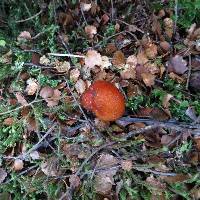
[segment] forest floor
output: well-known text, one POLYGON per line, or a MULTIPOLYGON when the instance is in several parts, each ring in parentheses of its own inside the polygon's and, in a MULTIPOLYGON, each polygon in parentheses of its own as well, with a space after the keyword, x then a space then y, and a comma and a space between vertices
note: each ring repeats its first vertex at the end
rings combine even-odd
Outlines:
POLYGON ((200 0, 189 1, 185 0, 162 0, 157 1, 139 0, 103 0, 99 1, 75 0, 70 1, 66 0, 22 1, 2 0, 0 4, 0 200, 115 200, 157 200, 200 199, 200 45, 200 0), (93 113, 85 109, 80 98, 90 85, 97 80, 103 80, 111 83, 116 86, 125 99, 125 111, 122 117, 112 121, 103 121, 93 113))

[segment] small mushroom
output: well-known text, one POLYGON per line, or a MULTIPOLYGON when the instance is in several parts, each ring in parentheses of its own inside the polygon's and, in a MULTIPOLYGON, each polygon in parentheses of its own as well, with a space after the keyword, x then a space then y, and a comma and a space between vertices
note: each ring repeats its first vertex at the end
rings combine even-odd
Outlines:
POLYGON ((96 117, 103 121, 114 121, 119 118, 124 114, 125 108, 125 100, 123 95, 113 84, 106 81, 101 80, 97 80, 99 81, 94 82, 83 94, 81 97, 81 104, 86 110, 91 111, 96 115, 96 117))

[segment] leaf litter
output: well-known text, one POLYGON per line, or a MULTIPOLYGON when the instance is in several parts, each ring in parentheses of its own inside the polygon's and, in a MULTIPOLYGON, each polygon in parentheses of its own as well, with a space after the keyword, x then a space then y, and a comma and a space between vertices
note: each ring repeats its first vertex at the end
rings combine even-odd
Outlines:
MULTIPOLYGON (((51 183, 58 191, 52 199, 77 199, 81 195, 88 199, 144 199, 145 195, 152 199, 163 199, 187 196, 190 198, 199 196, 195 182, 198 178, 196 168, 199 164, 200 159, 199 152, 200 148, 199 131, 199 101, 196 94, 199 90, 199 43, 200 29, 196 23, 192 24, 183 34, 173 19, 173 9, 166 8, 168 1, 163 2, 161 9, 151 13, 145 5, 134 2, 134 8, 131 12, 133 16, 126 12, 122 14, 125 8, 122 1, 116 2, 109 1, 95 2, 83 1, 57 7, 49 1, 49 8, 54 7, 56 22, 51 22, 48 9, 38 19, 42 25, 48 25, 48 20, 54 25, 49 28, 51 34, 46 35, 45 31, 36 34, 38 28, 22 26, 15 40, 20 56, 10 49, 2 49, 3 54, 0 58, 0 63, 8 65, 12 72, 8 77, 1 79, 1 73, 6 72, 0 70, 1 91, 0 95, 0 111, 1 131, 4 135, 0 136, 2 141, 0 150, 2 155, 0 172, 1 176, 0 184, 16 180, 19 185, 25 177, 32 185, 34 193, 37 187, 32 183, 38 175, 45 179, 43 195, 48 199, 50 195, 45 187, 50 188, 51 183), (93 82, 99 80, 111 82, 122 93, 126 102, 126 110, 122 118, 111 122, 102 121, 81 106, 80 98, 93 82), (13 173, 17 174, 18 180, 13 178, 13 173), (31 58, 22 55, 31 53, 31 58), (41 52, 36 51, 38 46, 41 52), (188 189, 183 191, 180 187, 188 189), (187 82, 189 87, 184 87, 187 82)), ((132 4, 127 0, 128 6, 133 9, 132 4)), ((92 97, 97 94, 93 90, 92 97)), ((95 110, 101 109, 96 105, 95 110)), ((34 198, 38 198, 36 191, 34 198)))

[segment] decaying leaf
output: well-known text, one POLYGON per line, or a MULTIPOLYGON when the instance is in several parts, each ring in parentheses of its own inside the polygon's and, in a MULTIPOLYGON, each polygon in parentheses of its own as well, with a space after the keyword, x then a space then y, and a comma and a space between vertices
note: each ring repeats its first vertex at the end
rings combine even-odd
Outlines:
POLYGON ((57 69, 58 72, 62 73, 66 72, 67 73, 69 71, 70 67, 70 63, 66 61, 62 62, 56 61, 54 64, 56 69, 57 69))
POLYGON ((98 51, 92 50, 88 50, 88 51, 85 58, 85 63, 86 67, 91 68, 93 68, 95 65, 100 66, 102 65, 102 58, 100 54, 101 53, 96 52, 98 51))
POLYGON ((48 176, 57 176, 61 174, 61 172, 59 168, 59 160, 57 158, 53 157, 51 157, 51 158, 41 164, 41 169, 44 174, 48 176))
POLYGON ((187 62, 184 60, 182 56, 177 55, 171 58, 170 59, 167 63, 167 68, 169 72, 174 72, 174 73, 182 75, 183 74, 188 70, 187 62))
POLYGON ((86 89, 86 85, 84 81, 81 79, 80 79, 76 82, 75 87, 76 91, 80 94, 84 94, 83 93, 86 89))
POLYGON ((50 64, 50 61, 44 54, 41 58, 40 56, 40 60, 39 63, 43 65, 47 65, 50 64))
POLYGON ((112 61, 113 65, 117 67, 118 68, 122 68, 125 63, 125 57, 123 52, 121 51, 116 51, 114 54, 112 61))
POLYGON ((175 183, 182 182, 187 180, 191 177, 189 175, 185 174, 177 174, 174 176, 162 176, 161 179, 163 179, 165 181, 170 184, 175 183))
POLYGON ((36 79, 30 78, 27 80, 27 86, 25 90, 26 91, 28 95, 34 95, 39 88, 39 86, 36 79))
POLYGON ((70 71, 70 80, 74 82, 74 83, 77 82, 78 79, 80 75, 80 70, 77 68, 73 69, 70 71))
POLYGON ((85 12, 86 10, 86 12, 90 10, 92 6, 91 3, 85 3, 81 2, 80 7, 81 5, 81 9, 85 12))
POLYGON ((136 75, 136 71, 137 59, 135 55, 132 55, 128 57, 126 61, 126 63, 120 72, 120 74, 123 80, 124 79, 135 79, 136 75))
POLYGON ((155 83, 155 75, 153 75, 149 73, 142 73, 141 75, 144 82, 146 86, 150 87, 154 85, 155 83))
POLYGON ((18 42, 20 42, 26 40, 31 40, 32 39, 31 35, 28 31, 25 31, 21 32, 17 38, 18 42))
POLYGON ((100 174, 96 176, 95 175, 95 180, 94 187, 96 192, 100 194, 106 195, 110 193, 112 189, 112 187, 114 184, 113 175, 116 175, 112 173, 113 172, 109 170, 108 172, 107 170, 107 174, 100 174))
POLYGON ((124 160, 122 161, 121 162, 121 166, 123 170, 127 171, 131 171, 133 167, 133 165, 132 160, 124 160))
POLYGON ((61 97, 61 92, 57 89, 55 89, 53 95, 50 99, 46 99, 47 104, 48 102, 47 106, 52 107, 58 105, 59 101, 61 97))
POLYGON ((194 91, 199 92, 200 90, 200 72, 198 71, 194 72, 193 72, 190 77, 189 84, 190 89, 194 91))
POLYGON ((28 103, 24 97, 20 92, 17 92, 15 95, 19 104, 21 104, 23 106, 27 106, 28 104, 28 103))
POLYGON ((108 57, 106 56, 102 56, 102 61, 101 66, 100 66, 102 70, 105 69, 107 69, 112 65, 111 62, 110 62, 108 57))
POLYGON ((146 182, 148 183, 153 187, 157 189, 164 190, 166 188, 166 184, 161 182, 161 181, 151 176, 149 177, 147 177, 146 182))
POLYGON ((61 97, 61 93, 58 89, 54 89, 48 86, 44 87, 43 87, 40 92, 40 96, 47 102, 47 106, 52 107, 58 105, 58 103, 61 97))
POLYGON ((9 50, 9 51, 0 57, 0 63, 7 64, 11 64, 12 62, 12 52, 13 54, 12 50, 9 50))
POLYGON ((158 53, 157 49, 157 45, 156 45, 152 43, 151 42, 148 46, 148 47, 145 48, 145 52, 146 56, 150 59, 152 59, 156 58, 156 57, 158 53))
POLYGON ((52 88, 48 86, 44 87, 43 87, 40 92, 40 96, 45 99, 52 97, 54 92, 53 88, 52 88))
POLYGON ((164 108, 168 108, 170 104, 169 102, 172 97, 173 99, 173 95, 169 94, 166 94, 163 98, 162 104, 164 108))
POLYGON ((4 125, 11 126, 14 122, 14 118, 10 117, 6 118, 3 122, 4 125))
POLYGON ((33 151, 30 153, 30 157, 34 160, 36 160, 40 159, 40 156, 38 151, 33 151))
POLYGON ((70 182, 70 186, 73 188, 75 188, 79 187, 79 186, 81 182, 80 183, 80 178, 76 175, 70 175, 69 182, 70 182))
POLYGON ((7 176, 7 172, 2 168, 0 168, 0 184, 3 183, 3 182, 7 176))
POLYGON ((137 58, 138 64, 144 65, 145 64, 149 61, 148 60, 147 56, 144 51, 141 51, 141 52, 137 54, 137 58))
POLYGON ((161 144, 166 145, 170 144, 172 142, 175 137, 171 135, 163 135, 161 139, 161 144))
POLYGON ((172 19, 170 18, 165 18, 164 20, 164 24, 165 34, 171 39, 173 35, 174 23, 172 19))
POLYGON ((87 25, 85 28, 85 32, 91 40, 93 38, 96 33, 97 35, 97 28, 95 26, 91 25, 87 25))
POLYGON ((109 154, 102 154, 98 160, 97 159, 97 163, 96 168, 103 168, 105 169, 101 172, 98 172, 96 176, 95 175, 95 180, 94 187, 97 193, 105 195, 110 193, 113 185, 114 185, 114 181, 113 177, 116 173, 118 168, 111 168, 113 167, 119 163, 119 161, 113 156, 109 154))

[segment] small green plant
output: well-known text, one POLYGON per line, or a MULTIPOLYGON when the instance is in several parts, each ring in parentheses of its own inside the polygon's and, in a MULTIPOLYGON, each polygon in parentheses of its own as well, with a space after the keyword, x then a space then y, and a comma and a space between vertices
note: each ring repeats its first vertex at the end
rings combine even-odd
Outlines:
POLYGON ((127 103, 127 107, 131 109, 133 111, 137 111, 142 105, 143 107, 145 103, 145 99, 146 99, 144 96, 140 95, 139 96, 135 96, 135 97, 129 99, 127 103))

